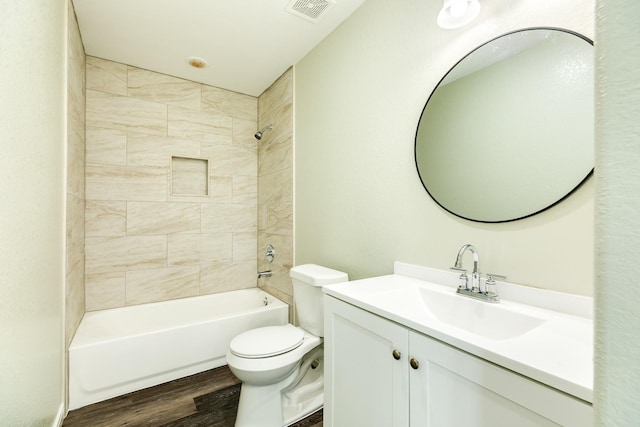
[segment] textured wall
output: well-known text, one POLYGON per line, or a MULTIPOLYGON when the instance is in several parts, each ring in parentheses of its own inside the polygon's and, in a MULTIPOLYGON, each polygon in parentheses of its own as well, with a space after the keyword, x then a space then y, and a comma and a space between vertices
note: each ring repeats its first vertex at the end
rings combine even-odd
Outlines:
MULTIPOLYGON (((444 73, 468 52, 480 44, 509 31, 535 26, 555 26, 577 31, 593 39, 593 0, 499 0, 482 2, 482 12, 474 22, 460 29, 444 30, 436 26, 436 16, 443 2, 408 0, 368 0, 348 20, 295 66, 295 111, 295 263, 314 262, 348 272, 352 279, 390 273, 395 260, 448 269, 461 245, 472 242, 479 250, 481 271, 505 274, 511 281, 559 291, 588 295, 593 293, 593 179, 568 199, 542 214, 513 223, 487 224, 469 222, 450 215, 437 206, 423 189, 415 168, 413 147, 416 128, 424 103, 444 73)), ((461 185, 484 171, 485 164, 460 171, 461 185)))
POLYGON ((85 235, 86 309, 94 310, 219 292, 256 286, 257 208, 257 146, 254 138, 257 122, 257 99, 252 97, 88 56, 87 60, 86 221, 85 235))
POLYGON ((292 286, 288 271, 293 265, 293 100, 293 70, 289 69, 260 96, 258 105, 259 128, 272 124, 274 130, 265 132, 263 138, 258 144, 258 173, 259 177, 258 194, 258 270, 272 270, 272 277, 259 279, 258 285, 288 303, 292 305, 292 286), (275 248, 276 254, 273 264, 266 262, 265 252, 269 243, 275 248))
POLYGON ((634 0, 599 0, 597 10, 597 83, 598 93, 596 131, 596 261, 595 402, 596 426, 637 426, 640 419, 638 396, 640 388, 640 310, 640 288, 637 282, 640 253, 640 119, 640 80, 638 72, 640 68, 640 29, 638 22, 640 15, 640 3, 634 0))
POLYGON ((61 421, 64 409, 64 330, 65 202, 65 162, 66 94, 67 0, 46 1, 2 1, 0 7, 0 64, 0 141, 2 148, 0 161, 0 314, 0 424, 8 426, 52 426, 61 421))

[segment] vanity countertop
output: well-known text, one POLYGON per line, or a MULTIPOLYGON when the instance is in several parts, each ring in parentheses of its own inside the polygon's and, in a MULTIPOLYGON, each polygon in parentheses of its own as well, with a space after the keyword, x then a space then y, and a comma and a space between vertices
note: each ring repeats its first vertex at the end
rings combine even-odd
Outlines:
POLYGON ((398 323, 419 332, 588 402, 593 401, 593 328, 592 298, 498 282, 498 291, 502 300, 497 304, 478 301, 455 294, 458 274, 396 262, 394 268, 394 274, 325 286, 323 290, 326 294, 398 323), (488 330, 480 324, 489 318, 488 330), (470 320, 476 320, 475 326, 470 320))

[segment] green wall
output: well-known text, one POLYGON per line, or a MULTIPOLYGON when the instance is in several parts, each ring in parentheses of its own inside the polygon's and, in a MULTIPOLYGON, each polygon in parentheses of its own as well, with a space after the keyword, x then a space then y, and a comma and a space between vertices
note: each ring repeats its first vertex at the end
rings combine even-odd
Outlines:
MULTIPOLYGON (((593 38, 593 2, 589 0, 556 1, 552 0, 499 0, 484 3, 481 15, 471 24, 458 30, 442 30, 434 23, 442 2, 368 0, 342 25, 295 66, 295 264, 313 262, 344 270, 354 279, 390 273, 396 260, 444 269, 452 265, 459 246, 472 242, 479 250, 481 271, 505 274, 512 282, 585 295, 593 294, 593 184, 592 179, 561 204, 537 216, 513 223, 493 224, 473 223, 450 215, 435 204, 423 189, 414 166, 413 142, 419 117, 429 95, 442 76, 463 56, 478 45, 507 32, 534 26, 563 27, 593 38)), ((473 180, 471 172, 460 179, 473 180)))

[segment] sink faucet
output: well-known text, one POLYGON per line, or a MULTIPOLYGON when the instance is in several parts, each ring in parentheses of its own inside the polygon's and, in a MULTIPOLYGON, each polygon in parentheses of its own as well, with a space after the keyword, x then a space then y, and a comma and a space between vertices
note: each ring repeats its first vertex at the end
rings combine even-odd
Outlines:
POLYGON ((457 288, 457 293, 463 295, 489 302, 496 303, 500 301, 499 297, 496 291, 496 284, 495 279, 506 279, 505 276, 494 274, 487 274, 487 279, 485 285, 486 291, 481 291, 481 280, 479 268, 479 256, 475 247, 470 244, 465 244, 460 249, 455 260, 455 264, 450 270, 460 272, 461 285, 457 288), (463 255, 468 251, 472 252, 473 258, 472 282, 471 287, 469 289, 467 271, 462 266, 463 255))
POLYGON ((473 256, 472 286, 471 289, 474 292, 480 292, 480 282, 479 261, 479 257, 478 253, 476 249, 473 245, 469 244, 464 244, 460 249, 457 255, 454 268, 459 271, 464 271, 465 276, 467 271, 462 269, 462 259, 464 254, 467 250, 471 252, 473 256))

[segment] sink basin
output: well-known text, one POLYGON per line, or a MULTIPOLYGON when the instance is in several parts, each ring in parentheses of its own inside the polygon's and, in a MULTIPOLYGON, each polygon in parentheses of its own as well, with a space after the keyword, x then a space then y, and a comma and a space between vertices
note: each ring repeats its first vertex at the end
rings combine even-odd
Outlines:
POLYGON ((406 313, 410 311, 417 317, 429 316, 443 324, 466 331, 491 340, 506 340, 520 336, 536 328, 544 323, 545 319, 511 309, 503 303, 494 304, 475 300, 455 293, 455 289, 435 289, 424 287, 407 288, 377 295, 377 304, 392 311, 399 309, 406 313))
POLYGON ((453 293, 436 292, 425 288, 417 288, 421 300, 437 320, 450 325, 490 339, 501 340, 513 338, 524 334, 544 323, 544 319, 504 308, 503 306, 475 300, 453 293))

